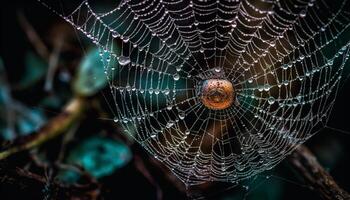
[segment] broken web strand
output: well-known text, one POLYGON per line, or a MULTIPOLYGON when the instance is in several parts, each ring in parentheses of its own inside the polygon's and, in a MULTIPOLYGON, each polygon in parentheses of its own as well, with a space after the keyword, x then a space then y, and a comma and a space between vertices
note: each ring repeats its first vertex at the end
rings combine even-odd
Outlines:
POLYGON ((271 168, 282 160, 294 147, 313 135, 318 123, 325 124, 334 100, 341 72, 348 54, 348 43, 338 51, 338 56, 324 55, 323 51, 329 48, 349 25, 349 11, 344 11, 349 1, 344 1, 337 11, 329 18, 318 19, 317 9, 332 11, 324 1, 293 1, 299 9, 294 9, 289 5, 272 1, 262 1, 254 5, 247 1, 209 1, 205 4, 199 1, 191 1, 189 6, 177 1, 146 1, 142 4, 131 1, 123 1, 117 8, 105 13, 95 13, 86 1, 70 15, 64 18, 100 46, 102 52, 110 54, 111 58, 106 61, 105 67, 116 109, 116 121, 153 155, 166 164, 180 180, 189 186, 210 181, 221 181, 236 182, 271 168), (200 79, 207 78, 216 72, 221 72, 217 68, 223 69, 225 78, 232 80, 236 88, 238 103, 224 111, 211 111, 202 105, 195 90, 200 79), (263 4, 273 5, 273 12, 258 7, 263 4), (193 25, 181 24, 186 18, 192 20, 193 25), (182 5, 184 13, 177 13, 175 8, 182 5), (309 26, 311 21, 320 26, 316 29, 309 26), (121 50, 115 49, 114 43, 121 43, 121 50), (283 18, 288 15, 295 16, 291 21, 283 18), (168 43, 163 41, 167 34, 175 37, 167 39, 168 43), (250 21, 261 21, 262 25, 255 25, 250 21), (160 16, 167 11, 163 20, 154 17, 160 16), (258 12, 266 17, 255 17, 258 12), (138 7, 148 5, 143 10, 138 7), (245 33, 251 27, 251 33, 245 33), (261 42, 269 46, 260 46, 261 42), (226 25, 232 26, 223 30, 226 25), (232 8, 234 12, 226 12, 232 8), (299 92, 294 91, 298 86, 299 92))

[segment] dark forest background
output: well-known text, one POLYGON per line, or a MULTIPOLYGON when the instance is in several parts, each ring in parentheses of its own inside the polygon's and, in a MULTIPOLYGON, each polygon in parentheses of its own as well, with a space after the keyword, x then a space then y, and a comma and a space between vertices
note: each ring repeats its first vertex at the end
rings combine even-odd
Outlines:
MULTIPOLYGON (((103 96, 108 95, 108 90, 102 90, 92 97, 87 98, 95 109, 86 112, 80 121, 67 130, 68 134, 74 134, 74 138, 63 148, 68 158, 59 161, 74 165, 75 161, 85 155, 90 159, 97 155, 102 155, 106 157, 90 161, 97 162, 96 166, 86 171, 77 167, 77 173, 57 162, 62 150, 62 142, 66 137, 60 136, 29 152, 21 152, 0 162, 0 199, 65 199, 67 194, 75 196, 79 199, 93 199, 96 191, 100 191, 99 198, 108 199, 155 199, 161 195, 165 199, 186 199, 186 192, 181 184, 176 181, 162 164, 152 158, 138 145, 129 141, 120 133, 120 129, 108 121, 101 119, 101 114, 94 107, 99 107, 108 113, 103 96), (73 190, 52 184, 57 179, 70 183, 81 182, 83 186, 88 186, 81 191, 77 188, 73 190), (18 169, 29 170, 39 176, 38 180, 32 177, 18 175, 18 169), (116 162, 112 170, 106 167, 112 160, 116 162), (110 144, 108 138, 116 139, 110 144), (40 177, 46 178, 41 181, 40 177)), ((10 97, 20 111, 15 117, 16 130, 24 135, 34 132, 61 112, 62 108, 74 98, 74 92, 71 88, 72 83, 79 75, 78 70, 80 61, 93 46, 82 35, 78 35, 69 25, 35 0, 12 0, 1 3, 1 36, 1 51, 0 56, 1 62, 1 77, 0 88, 1 92, 0 110, 6 107, 4 99, 5 91, 9 90, 10 97), (48 68, 48 60, 39 54, 27 35, 28 25, 34 29, 47 48, 47 52, 53 52, 59 36, 63 36, 63 46, 60 52, 57 68, 53 76, 52 89, 45 91, 44 86, 47 78, 48 68)), ((344 78, 339 90, 336 102, 328 123, 329 128, 324 129, 309 140, 306 144, 316 156, 321 164, 325 167, 344 190, 350 191, 350 158, 348 154, 350 150, 350 81, 344 78)), ((287 162, 283 161, 278 167, 256 178, 243 183, 239 186, 231 188, 229 184, 221 184, 205 191, 206 198, 213 199, 262 199, 276 200, 283 199, 319 199, 318 195, 312 191, 303 183, 303 179, 291 168, 287 162)), ((0 126, 2 141, 10 135, 6 126, 6 116, 1 116, 0 126)), ((347 62, 344 73, 346 78, 350 73, 350 62, 347 62)), ((194 193, 200 192, 200 188, 196 188, 194 193)), ((1 143, 6 146, 5 142, 1 143)))

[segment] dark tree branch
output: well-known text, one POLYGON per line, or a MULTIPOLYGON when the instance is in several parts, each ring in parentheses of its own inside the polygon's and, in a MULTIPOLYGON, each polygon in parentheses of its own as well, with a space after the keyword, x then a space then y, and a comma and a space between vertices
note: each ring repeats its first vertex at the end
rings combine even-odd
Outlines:
POLYGON ((312 190, 319 193, 320 197, 324 199, 329 200, 340 199, 338 200, 346 199, 350 199, 350 195, 336 183, 333 177, 321 166, 312 152, 308 148, 303 145, 301 145, 287 158, 292 167, 297 170, 299 174, 303 177, 312 190))
POLYGON ((63 133, 70 127, 77 122, 77 120, 81 117, 86 105, 86 100, 81 98, 74 98, 68 103, 62 112, 57 116, 52 119, 35 133, 31 134, 27 136, 18 138, 8 147, 4 150, 0 150, 0 160, 1 160, 13 154, 24 150, 28 150, 40 145, 53 138, 63 133))

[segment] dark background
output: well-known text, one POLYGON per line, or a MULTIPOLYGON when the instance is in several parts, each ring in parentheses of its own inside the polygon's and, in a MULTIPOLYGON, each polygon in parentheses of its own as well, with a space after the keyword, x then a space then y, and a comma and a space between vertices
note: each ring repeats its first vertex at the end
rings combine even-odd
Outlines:
MULTIPOLYGON (((1 3, 1 51, 0 56, 2 57, 10 85, 15 85, 23 76, 25 72, 24 54, 29 51, 34 51, 18 21, 18 12, 22 12, 50 48, 50 39, 49 34, 56 24, 65 24, 62 20, 35 0, 13 0, 1 3)), ((336 102, 327 126, 339 129, 339 131, 328 128, 324 129, 309 140, 306 144, 316 155, 321 163, 345 190, 350 191, 350 158, 348 154, 350 150, 350 104, 350 81, 344 78, 339 90, 336 102)), ((249 190, 245 192, 238 188, 230 189, 229 185, 222 185, 222 189, 208 192, 212 199, 241 199, 245 194, 247 199, 318 199, 318 196, 303 185, 303 180, 289 167, 288 163, 282 162, 277 168, 266 174, 270 176, 270 179, 263 178, 252 183, 249 190), (275 192, 279 189, 279 194, 275 196, 270 194, 275 192)), ((101 180, 106 186, 105 199, 156 199, 156 190, 135 167, 132 161, 129 164, 116 172, 112 175, 101 180)), ((0 176, 0 199, 44 199, 44 186, 22 187, 15 184, 2 184, 0 176)), ((12 92, 13 97, 30 107, 34 107, 38 99, 48 94, 42 91, 43 80, 40 85, 23 90, 16 90, 12 92)), ((172 185, 163 180, 162 173, 150 165, 150 171, 161 187, 165 199, 184 199, 184 195, 179 193, 172 185)), ((8 166, 15 167, 22 164, 21 155, 10 159, 8 166)), ((104 124, 99 124, 99 119, 91 117, 85 123, 94 124, 92 129, 98 129, 104 124)), ((148 155, 136 146, 134 152, 145 159, 149 159, 148 155)), ((344 77, 349 76, 350 70, 349 60, 345 68, 344 77)), ((74 56, 80 56, 67 54, 62 56, 69 61, 74 61, 74 56)), ((54 116, 59 110, 47 110, 47 116, 54 116)), ((63 102, 67 100, 63 98, 63 102)))

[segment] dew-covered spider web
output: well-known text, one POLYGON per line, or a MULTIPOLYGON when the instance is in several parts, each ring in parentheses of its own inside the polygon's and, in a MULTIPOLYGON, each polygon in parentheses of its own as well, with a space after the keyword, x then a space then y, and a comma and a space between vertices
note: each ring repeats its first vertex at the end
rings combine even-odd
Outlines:
MULTIPOLYGON (((187 186, 199 184, 209 181, 237 182, 272 168, 287 156, 297 145, 301 144, 326 125, 328 117, 334 103, 345 62, 349 58, 350 22, 350 1, 306 0, 185 0, 126 0, 121 2, 113 1, 106 7, 98 7, 91 1, 84 1, 68 13, 59 12, 62 17, 89 38, 100 48, 101 59, 104 65, 114 103, 112 109, 117 123, 153 156, 165 164, 187 186), (234 88, 234 103, 225 109, 211 109, 204 105, 201 96, 203 81, 220 79, 229 81, 234 88)), ((43 3, 50 8, 54 7, 48 0, 43 3)))

